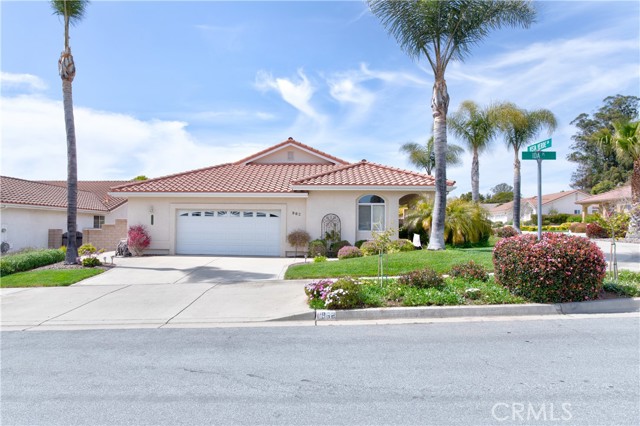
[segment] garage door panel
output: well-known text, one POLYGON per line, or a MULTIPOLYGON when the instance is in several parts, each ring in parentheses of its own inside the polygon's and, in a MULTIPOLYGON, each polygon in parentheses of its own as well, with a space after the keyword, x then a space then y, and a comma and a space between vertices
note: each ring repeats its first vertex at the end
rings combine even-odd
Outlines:
POLYGON ((176 253, 181 254, 247 255, 280 256, 280 211, 256 210, 217 210, 211 211, 179 210, 177 215, 176 238, 176 253))

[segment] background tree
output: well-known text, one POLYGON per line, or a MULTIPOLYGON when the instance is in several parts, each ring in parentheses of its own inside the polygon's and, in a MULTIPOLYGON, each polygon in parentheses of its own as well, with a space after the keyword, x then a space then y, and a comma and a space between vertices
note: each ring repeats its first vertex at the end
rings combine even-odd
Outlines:
POLYGON ((495 186, 491 189, 491 192, 486 199, 486 203, 506 203, 512 201, 514 197, 513 192, 513 187, 505 183, 502 183, 495 186))
POLYGON ((527 145, 535 142, 535 139, 542 130, 546 128, 550 134, 554 131, 557 126, 557 121, 553 113, 546 109, 541 109, 530 111, 519 108, 511 103, 503 103, 494 109, 495 118, 500 132, 503 136, 508 147, 514 151, 513 218, 513 227, 520 232, 521 183, 520 162, 519 155, 520 149, 527 145))
POLYGON ((617 94, 604 99, 602 104, 594 114, 581 113, 570 123, 576 127, 577 131, 572 137, 571 153, 567 155, 567 160, 577 163, 577 168, 571 178, 571 187, 593 193, 600 193, 628 181, 634 168, 632 162, 627 158, 617 156, 614 148, 609 142, 602 144, 603 138, 614 133, 613 123, 633 121, 638 119, 640 98, 635 96, 625 96, 617 94))
POLYGON ((610 138, 610 144, 614 147, 617 157, 623 160, 630 160, 633 164, 633 168, 631 180, 631 204, 630 219, 627 234, 627 238, 640 239, 640 121, 631 122, 627 121, 618 121, 613 123, 614 132, 610 138))
MULTIPOLYGON (((409 162, 416 167, 425 170, 430 176, 435 165, 434 138, 432 135, 427 141, 426 145, 420 145, 414 142, 408 142, 402 145, 400 151, 408 154, 409 162)), ((447 144, 447 148, 446 161, 448 165, 458 166, 462 164, 462 160, 461 156, 464 151, 463 147, 453 144, 447 144)))
POLYGON ((382 0, 368 0, 368 4, 373 14, 379 18, 386 29, 397 41, 402 49, 413 59, 425 58, 431 67, 435 80, 432 92, 431 105, 434 120, 435 154, 435 190, 434 218, 428 249, 435 250, 445 249, 444 240, 445 214, 447 192, 446 177, 447 116, 449 103, 449 96, 445 79, 445 72, 450 60, 461 60, 470 53, 471 48, 488 36, 490 31, 505 26, 528 28, 533 22, 536 14, 532 1, 520 0, 453 1, 423 0, 392 1, 382 0))
POLYGON ((471 181, 472 187, 472 201, 476 202, 480 202, 479 183, 479 156, 488 146, 495 137, 497 130, 490 107, 481 107, 471 100, 467 100, 462 103, 457 111, 453 114, 449 120, 450 128, 453 134, 465 142, 472 153, 471 181))
POLYGON ((65 120, 65 127, 67 139, 67 217, 67 247, 65 263, 70 264, 76 264, 78 255, 76 242, 77 224, 77 160, 75 127, 72 96, 72 83, 76 73, 75 66, 69 43, 69 25, 78 22, 83 18, 88 1, 84 0, 51 0, 51 6, 55 14, 64 18, 64 49, 60 56, 58 63, 59 74, 62 80, 63 103, 65 120))

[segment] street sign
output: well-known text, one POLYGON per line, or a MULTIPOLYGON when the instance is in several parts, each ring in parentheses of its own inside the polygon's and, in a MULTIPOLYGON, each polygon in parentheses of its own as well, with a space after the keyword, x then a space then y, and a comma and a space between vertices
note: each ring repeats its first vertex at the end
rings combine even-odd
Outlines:
POLYGON ((529 146, 527 147, 527 151, 529 152, 533 152, 542 150, 548 148, 552 146, 552 139, 550 138, 548 139, 540 142, 529 146))
POLYGON ((556 152, 554 151, 540 151, 536 152, 522 152, 522 159, 525 160, 539 160, 537 159, 546 160, 556 160, 556 152))

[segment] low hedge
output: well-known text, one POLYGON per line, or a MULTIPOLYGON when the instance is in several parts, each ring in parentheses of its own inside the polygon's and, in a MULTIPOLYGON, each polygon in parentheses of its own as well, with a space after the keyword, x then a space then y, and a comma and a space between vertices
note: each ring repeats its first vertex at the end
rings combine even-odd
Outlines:
POLYGON ((604 255, 597 245, 585 238, 556 233, 545 233, 539 242, 536 235, 530 234, 499 240, 494 249, 493 258, 495 277, 498 282, 508 288, 514 294, 539 303, 555 303, 580 301, 596 299, 602 288, 606 270, 606 263, 604 255))
POLYGON ((64 251, 57 249, 46 249, 42 250, 37 250, 21 253, 3 256, 0 260, 0 276, 6 276, 17 272, 21 272, 63 261, 65 259, 65 255, 64 251))

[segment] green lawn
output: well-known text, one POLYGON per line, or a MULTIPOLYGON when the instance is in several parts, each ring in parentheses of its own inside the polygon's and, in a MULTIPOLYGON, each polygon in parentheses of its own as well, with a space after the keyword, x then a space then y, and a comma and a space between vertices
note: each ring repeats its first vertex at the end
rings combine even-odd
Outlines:
MULTIPOLYGON (((482 265, 490 271, 493 271, 492 256, 493 247, 484 247, 480 248, 458 249, 449 249, 441 251, 418 250, 409 252, 389 254, 385 256, 384 273, 388 276, 394 276, 422 268, 429 267, 440 273, 447 273, 453 264, 465 263, 472 259, 477 263, 482 265)), ((285 279, 324 278, 328 278, 348 276, 361 277, 378 276, 378 256, 368 256, 366 257, 316 263, 309 261, 308 263, 289 267, 285 275, 285 279)))
POLYGON ((4 288, 17 287, 39 287, 62 286, 67 286, 101 273, 105 270, 97 268, 84 268, 82 269, 53 269, 33 271, 21 272, 5 276, 0 278, 0 287, 4 288))

